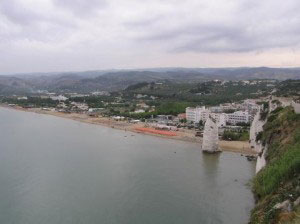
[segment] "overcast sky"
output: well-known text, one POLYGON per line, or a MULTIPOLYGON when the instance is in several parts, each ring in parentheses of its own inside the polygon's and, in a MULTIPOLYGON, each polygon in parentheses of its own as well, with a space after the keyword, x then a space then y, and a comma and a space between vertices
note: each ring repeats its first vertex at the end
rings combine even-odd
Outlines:
POLYGON ((300 0, 294 0, 148 0, 0 0, 0 73, 64 71, 76 71, 102 69, 119 68, 172 67, 192 67, 257 66, 287 67, 300 66, 300 0))

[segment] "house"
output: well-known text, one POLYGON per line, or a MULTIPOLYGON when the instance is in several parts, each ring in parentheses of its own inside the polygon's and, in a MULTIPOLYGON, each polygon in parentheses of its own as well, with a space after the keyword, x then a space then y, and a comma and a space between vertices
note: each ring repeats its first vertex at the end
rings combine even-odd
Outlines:
POLYGON ((166 124, 173 120, 174 118, 174 116, 170 115, 157 115, 156 120, 158 123, 162 124, 166 124))
POLYGON ((179 120, 186 119, 186 113, 180 113, 182 114, 178 114, 177 116, 179 120))
POLYGON ((73 102, 71 103, 72 107, 72 110, 79 111, 87 111, 89 108, 87 104, 85 103, 81 103, 73 102))
POLYGON ((58 95, 60 96, 50 96, 50 99, 57 101, 66 101, 68 98, 62 95, 58 95))
POLYGON ((23 97, 19 97, 16 99, 21 100, 27 100, 29 98, 26 96, 21 96, 23 97))
POLYGON ((111 94, 107 91, 94 91, 96 92, 92 92, 92 95, 97 96, 110 96, 111 94))
POLYGON ((147 95, 137 94, 134 96, 138 99, 147 97, 147 95))
POLYGON ((125 117, 121 116, 113 116, 112 118, 117 121, 120 121, 125 120, 125 117))
POLYGON ((87 114, 90 116, 97 116, 101 114, 101 112, 104 112, 102 111, 106 109, 104 108, 89 108, 87 114))
POLYGON ((145 113, 145 110, 143 109, 137 109, 133 112, 136 113, 145 113))

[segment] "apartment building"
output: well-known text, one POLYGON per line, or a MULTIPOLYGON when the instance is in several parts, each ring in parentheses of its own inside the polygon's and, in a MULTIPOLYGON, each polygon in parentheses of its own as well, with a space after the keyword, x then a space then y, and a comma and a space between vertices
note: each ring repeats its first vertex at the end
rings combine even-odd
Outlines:
POLYGON ((242 111, 236 111, 236 112, 228 114, 226 114, 226 121, 233 125, 236 125, 238 123, 247 123, 251 122, 252 118, 250 114, 248 112, 242 111))
POLYGON ((201 120, 202 120, 201 116, 203 111, 206 111, 205 106, 201 107, 187 107, 186 110, 186 118, 188 122, 192 122, 196 123, 200 121, 201 120))

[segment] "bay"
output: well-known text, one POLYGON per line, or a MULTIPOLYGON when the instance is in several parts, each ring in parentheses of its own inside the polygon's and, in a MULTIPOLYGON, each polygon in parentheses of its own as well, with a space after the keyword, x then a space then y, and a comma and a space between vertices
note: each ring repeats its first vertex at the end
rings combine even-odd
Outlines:
POLYGON ((0 223, 44 224, 69 223, 87 223, 162 224, 226 223, 235 224, 247 223, 251 209, 254 205, 254 200, 248 183, 255 173, 255 164, 237 154, 224 152, 218 155, 206 155, 201 153, 199 144, 178 141, 122 131, 96 125, 87 124, 52 116, 18 111, 0 107, 0 223))

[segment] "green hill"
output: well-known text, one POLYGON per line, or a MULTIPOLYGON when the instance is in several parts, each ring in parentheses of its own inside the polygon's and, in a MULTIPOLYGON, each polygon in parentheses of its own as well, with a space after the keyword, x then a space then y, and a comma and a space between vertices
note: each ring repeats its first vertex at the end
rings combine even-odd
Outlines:
POLYGON ((295 114, 292 107, 288 107, 284 108, 278 108, 267 116, 267 124, 265 124, 261 139, 263 144, 268 146, 268 150, 266 156, 267 165, 256 175, 253 181, 253 190, 257 199, 257 203, 251 214, 251 219, 250 223, 263 223, 267 224, 272 223, 300 223, 300 212, 299 205, 295 205, 295 201, 299 198, 300 194, 300 114, 295 114), (276 204, 281 203, 288 200, 289 211, 282 209, 276 209, 276 204))

